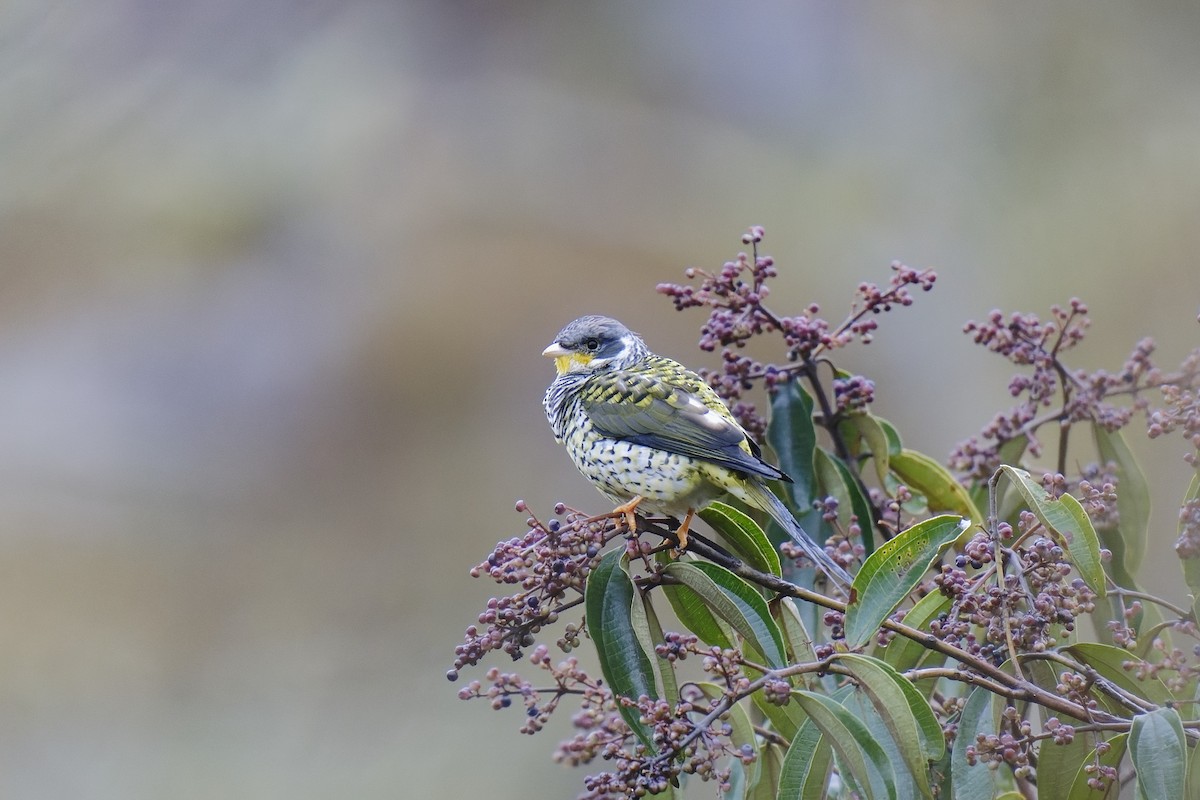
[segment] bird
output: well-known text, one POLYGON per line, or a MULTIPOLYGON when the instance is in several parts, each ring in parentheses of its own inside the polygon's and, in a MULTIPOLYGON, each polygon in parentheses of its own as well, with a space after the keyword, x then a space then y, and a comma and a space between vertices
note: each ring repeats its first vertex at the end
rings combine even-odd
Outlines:
POLYGON ((782 470, 763 459, 760 448, 705 379, 678 362, 651 352, 641 337, 613 318, 589 314, 566 324, 542 354, 554 360, 557 375, 544 394, 543 406, 555 440, 564 445, 575 467, 616 505, 612 514, 622 516, 631 531, 636 529, 637 510, 683 519, 675 534, 680 549, 687 547, 687 534, 696 512, 726 493, 769 514, 823 572, 849 586, 853 579, 807 533, 765 482, 773 480, 793 482, 782 470))

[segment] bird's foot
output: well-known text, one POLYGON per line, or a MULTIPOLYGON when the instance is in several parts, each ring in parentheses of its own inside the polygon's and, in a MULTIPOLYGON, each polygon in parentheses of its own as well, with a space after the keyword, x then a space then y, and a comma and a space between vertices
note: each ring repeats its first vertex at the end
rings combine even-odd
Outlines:
POLYGON ((685 518, 676 531, 674 532, 678 542, 676 549, 680 552, 686 550, 688 539, 687 534, 695 513, 695 509, 688 509, 685 518))
POLYGON ((637 507, 644 499, 641 495, 633 497, 627 502, 616 507, 611 514, 614 516, 623 516, 626 525, 630 533, 636 533, 637 529, 637 521, 635 512, 637 507))

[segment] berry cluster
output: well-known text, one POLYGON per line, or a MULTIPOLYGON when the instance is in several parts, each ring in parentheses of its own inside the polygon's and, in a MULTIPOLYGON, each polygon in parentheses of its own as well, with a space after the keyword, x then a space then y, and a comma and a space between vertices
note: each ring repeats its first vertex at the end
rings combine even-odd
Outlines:
POLYGON ((1033 726, 1027 719, 1022 719, 1017 709, 1012 706, 1007 706, 1002 713, 1002 725, 1007 726, 1008 730, 1002 730, 997 734, 977 734, 975 742, 966 748, 966 757, 968 764, 982 763, 992 765, 1004 764, 1011 768, 1018 779, 1030 776, 1033 770, 1031 763, 1032 736, 1033 726))
MULTIPOLYGON (((763 304, 770 291, 766 281, 777 274, 773 258, 757 253, 766 232, 756 225, 743 236, 742 243, 753 247, 751 254, 743 252, 714 272, 692 267, 684 271, 688 281, 699 279, 699 285, 660 283, 657 290, 671 298, 677 310, 695 307, 709 307, 709 317, 701 329, 700 348, 710 352, 722 347, 722 370, 701 372, 728 404, 737 418, 750 433, 760 439, 766 424, 753 405, 743 400, 744 393, 760 382, 770 391, 800 372, 812 374, 817 357, 827 350, 839 348, 856 341, 869 344, 878 325, 873 316, 913 302, 912 287, 930 291, 937 277, 933 270, 919 271, 894 261, 889 284, 860 283, 848 317, 836 327, 817 315, 820 308, 814 303, 798 316, 779 316, 763 304), (753 337, 776 333, 783 339, 788 365, 761 363, 741 351, 753 337)), ((874 385, 868 379, 857 376, 839 380, 834 389, 839 412, 863 408, 874 399, 874 385)))
POLYGON ((1032 515, 1025 511, 1018 526, 1022 531, 1020 540, 1012 549, 1002 548, 1008 567, 1001 584, 997 579, 996 548, 988 534, 980 531, 966 544, 953 565, 945 565, 933 581, 941 592, 954 599, 951 608, 931 624, 931 632, 939 638, 998 666, 1015 653, 1043 652, 1056 644, 1058 635, 1072 633, 1079 617, 1094 610, 1096 595, 1079 577, 1071 578, 1072 568, 1065 550, 1049 537, 1034 535, 1040 525, 1032 515), (967 566, 980 572, 968 574, 967 566))
MULTIPOLYGON (((1118 372, 1070 370, 1062 360, 1062 354, 1082 342, 1090 323, 1086 304, 1074 297, 1066 306, 1051 306, 1051 319, 1044 321, 1032 314, 1013 313, 1006 319, 1000 310, 993 310, 984 322, 969 321, 963 328, 979 344, 1021 367, 1032 367, 1032 372, 1015 374, 1009 384, 1010 393, 1019 400, 1013 407, 996 415, 977 435, 960 442, 950 456, 950 465, 969 479, 986 480, 1001 463, 1001 446, 1024 436, 1031 456, 1038 457, 1044 448, 1036 433, 1041 426, 1054 422, 1056 431, 1073 423, 1090 422, 1110 432, 1127 426, 1136 410, 1146 411, 1151 438, 1179 428, 1200 452, 1200 404, 1194 389, 1200 379, 1200 350, 1193 351, 1177 374, 1167 375, 1154 366, 1151 358, 1156 346, 1148 337, 1138 342, 1118 372), (1145 390, 1157 387, 1163 394, 1165 408, 1150 412, 1145 390), (1116 405, 1110 401, 1123 395, 1132 398, 1130 405, 1116 405)), ((1199 464, 1193 452, 1189 463, 1199 464)))
MULTIPOLYGON (((453 667, 446 676, 455 681, 462 666, 478 664, 488 652, 499 649, 516 659, 520 659, 524 648, 534 645, 535 635, 546 625, 556 623, 561 612, 581 603, 586 577, 598 562, 603 547, 622 530, 608 517, 592 518, 559 504, 555 509, 555 517, 544 523, 532 515, 526 521, 528 530, 524 535, 499 542, 487 560, 471 569, 472 577, 488 576, 500 584, 520 587, 510 596, 490 598, 478 618, 478 624, 467 628, 464 642, 456 647, 453 667)), ((568 651, 578 636, 578 629, 569 627, 560 644, 568 651)), ((530 511, 522 500, 515 506, 522 514, 530 511)))
POLYGON ((716 781, 720 792, 730 792, 730 767, 721 764, 729 756, 750 764, 755 757, 752 747, 734 747, 732 725, 721 721, 699 689, 690 688, 677 704, 642 696, 634 703, 640 723, 649 727, 657 755, 651 754, 643 743, 630 744, 632 737, 627 726, 612 715, 576 717, 576 726, 582 729, 574 738, 560 745, 555 759, 574 765, 587 763, 598 757, 613 763, 612 770, 588 776, 585 780, 586 791, 579 800, 607 800, 661 793, 682 774, 693 775, 704 781, 716 781))

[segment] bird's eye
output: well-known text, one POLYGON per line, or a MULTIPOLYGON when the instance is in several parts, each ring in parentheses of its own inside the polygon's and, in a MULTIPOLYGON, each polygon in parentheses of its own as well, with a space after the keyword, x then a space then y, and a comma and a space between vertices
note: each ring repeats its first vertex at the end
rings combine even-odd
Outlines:
POLYGON ((592 338, 585 340, 584 345, 589 352, 596 352, 599 348, 600 344, 598 340, 599 339, 592 338))

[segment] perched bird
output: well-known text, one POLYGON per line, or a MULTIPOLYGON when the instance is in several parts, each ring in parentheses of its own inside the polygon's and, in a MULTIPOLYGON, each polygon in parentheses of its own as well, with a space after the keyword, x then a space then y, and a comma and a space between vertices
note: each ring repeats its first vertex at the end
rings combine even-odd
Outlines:
POLYGON ((676 535, 682 548, 695 512, 725 493, 767 512, 823 571, 848 585, 852 578, 803 530, 780 499, 766 485, 764 481, 792 479, 762 458, 760 449, 705 380, 677 362, 650 352, 641 338, 615 319, 596 315, 582 317, 566 325, 542 354, 555 360, 557 375, 544 396, 544 409, 556 440, 563 444, 580 472, 617 506, 614 513, 624 514, 631 531, 635 526, 636 508, 683 519, 676 535))

